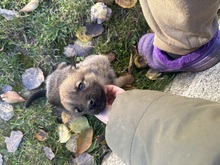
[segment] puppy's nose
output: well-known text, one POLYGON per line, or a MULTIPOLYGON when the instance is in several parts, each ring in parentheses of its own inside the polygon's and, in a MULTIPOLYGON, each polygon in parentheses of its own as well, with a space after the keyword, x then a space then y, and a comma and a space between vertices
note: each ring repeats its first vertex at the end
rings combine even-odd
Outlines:
POLYGON ((93 99, 89 99, 87 103, 87 106, 89 110, 94 110, 96 106, 96 105, 95 101, 93 99))

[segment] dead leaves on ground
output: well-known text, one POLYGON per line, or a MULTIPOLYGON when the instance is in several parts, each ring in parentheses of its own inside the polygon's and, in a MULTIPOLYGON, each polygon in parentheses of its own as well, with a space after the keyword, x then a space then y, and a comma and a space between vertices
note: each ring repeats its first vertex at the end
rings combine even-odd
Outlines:
POLYGON ((39 0, 31 0, 29 3, 18 12, 13 10, 3 9, 0 8, 0 15, 2 15, 5 19, 10 20, 12 20, 15 16, 16 18, 20 17, 19 12, 31 12, 35 10, 38 6, 39 4, 39 0))
POLYGON ((102 34, 104 30, 104 29, 103 25, 99 24, 90 23, 86 24, 86 26, 82 27, 79 28, 76 33, 76 37, 81 41, 83 42, 87 42, 91 40, 94 37, 96 37, 102 34))
POLYGON ((50 160, 52 160, 55 156, 55 155, 52 150, 51 148, 47 147, 43 147, 43 151, 45 152, 46 157, 50 160))
POLYGON ((68 46, 64 47, 64 55, 67 57, 81 56, 84 57, 88 56, 91 52, 93 48, 94 44, 93 46, 92 38, 96 37, 102 34, 104 30, 104 29, 103 25, 96 24, 92 23, 89 23, 85 25, 87 26, 81 27, 79 28, 76 33, 77 40, 75 40, 73 44, 69 44, 68 46))
POLYGON ((131 8, 135 6, 137 2, 137 0, 115 0, 115 3, 124 8, 131 8))
POLYGON ((2 15, 5 19, 10 20, 11 20, 15 17, 19 17, 19 16, 18 12, 12 10, 2 9, 0 7, 0 15, 2 15))
POLYGON ((80 133, 78 138, 77 141, 76 155, 78 156, 78 155, 83 153, 90 147, 92 143, 93 134, 93 130, 90 126, 90 128, 84 130, 80 133))
MULTIPOLYGON (((57 129, 58 129, 59 141, 61 143, 66 143, 67 149, 76 154, 75 162, 78 164, 94 164, 94 159, 91 155, 85 152, 92 146, 93 136, 93 129, 90 125, 86 117, 82 117, 72 118, 67 115, 62 115, 63 124, 59 125, 57 129)), ((64 50, 64 54, 68 57, 79 56, 85 56, 89 55, 92 50, 94 46, 92 41, 94 37, 98 37, 104 32, 104 28, 102 23, 110 20, 112 14, 112 10, 106 5, 111 5, 115 0, 100 0, 92 7, 90 12, 91 16, 91 23, 86 23, 85 26, 79 28, 79 29, 76 33, 77 40, 75 40, 73 44, 69 44, 64 50)), ((2 100, 0 103, 0 116, 3 120, 7 121, 11 119, 14 115, 13 106, 9 104, 20 103, 26 100, 18 93, 11 88, 12 87, 7 86, 7 89, 4 90, 1 95, 2 100)), ((45 79, 42 71, 38 68, 28 68, 22 75, 22 82, 24 87, 28 90, 36 89, 43 83, 45 79)), ((32 0, 19 11, 15 11, 0 8, 0 13, 5 19, 10 20, 14 18, 19 18, 21 13, 31 12, 35 10, 39 5, 39 0, 32 0)), ((10 137, 6 137, 5 142, 9 153, 10 152, 15 152, 17 149, 23 137, 23 133, 20 131, 12 131, 10 137)), ((35 137, 40 143, 44 143, 50 135, 43 130, 37 130, 35 137)), ((48 159, 52 160, 55 156, 51 148, 47 147, 43 147, 43 150, 48 158, 48 159)), ((0 161, 1 163, 1 156, 0 161)))
POLYGON ((39 0, 31 0, 26 6, 19 11, 20 12, 29 12, 33 11, 37 8, 39 4, 39 0))
POLYGON ((59 141, 61 143, 66 143, 66 148, 77 155, 79 155, 83 153, 91 146, 93 137, 93 130, 91 126, 90 126, 87 118, 83 116, 77 117, 73 117, 68 114, 64 112, 62 112, 62 118, 63 124, 58 125, 59 141))
MULTIPOLYGON (((68 57, 81 56, 86 57, 84 56, 88 56, 94 46, 92 41, 91 41, 94 37, 98 37, 100 35, 104 32, 104 28, 102 25, 103 22, 109 21, 112 15, 112 10, 106 5, 110 5, 114 2, 111 0, 101 0, 94 4, 91 8, 90 15, 92 23, 88 23, 84 26, 79 28, 76 32, 77 41, 76 39, 73 44, 70 44, 64 48, 64 55, 68 57)), ((122 7, 129 8, 130 8, 134 6, 136 4, 137 0, 124 0, 117 3, 122 7)))
POLYGON ((6 137, 5 140, 6 145, 8 152, 15 152, 17 150, 20 143, 23 137, 23 133, 20 131, 12 131, 10 135, 10 137, 6 137))
POLYGON ((94 159, 95 158, 91 155, 87 153, 85 153, 78 155, 75 159, 75 163, 78 165, 94 165, 95 164, 94 159))
POLYGON ((48 138, 48 132, 47 134, 44 130, 40 129, 36 131, 38 132, 36 133, 35 138, 39 141, 43 142, 44 141, 48 138))
POLYGON ((44 76, 42 70, 39 68, 30 68, 26 70, 25 71, 22 75, 22 82, 25 88, 30 89, 28 90, 34 89, 38 87, 42 84, 43 81, 44 83, 44 76))
POLYGON ((58 127, 59 141, 61 143, 65 143, 70 139, 71 135, 70 131, 69 130, 66 125, 62 124, 61 123, 58 127))
MULTIPOLYGON (((14 113, 13 106, 9 104, 11 104, 24 102, 25 100, 20 94, 15 91, 13 91, 12 87, 8 85, 4 85, 1 89, 3 91, 0 91, 2 93, 0 96, 2 100, 0 103, 0 116, 3 120, 7 121, 11 119, 14 115, 14 113)), ((22 81, 25 88, 30 89, 34 89, 40 86, 44 80, 44 76, 42 71, 38 68, 28 68, 22 75, 22 81)))
POLYGON ((75 40, 74 45, 70 44, 64 48, 64 55, 66 55, 66 57, 82 56, 84 57, 89 55, 93 48, 93 45, 91 41, 85 42, 79 41, 81 40, 75 40))
POLYGON ((0 102, 0 118, 4 120, 5 121, 7 121, 11 119, 14 115, 14 111, 13 106, 5 102, 0 102))
POLYGON ((91 9, 91 21, 93 22, 97 22, 97 24, 101 24, 106 21, 109 21, 110 18, 112 13, 112 10, 105 5, 105 4, 101 2, 98 2, 92 6, 91 9))
POLYGON ((4 164, 3 163, 3 159, 1 153, 0 154, 0 165, 4 164))
POLYGON ((8 91, 8 92, 1 94, 1 96, 2 100, 8 103, 13 103, 11 104, 16 103, 23 102, 26 100, 20 96, 17 92, 13 91, 8 91))

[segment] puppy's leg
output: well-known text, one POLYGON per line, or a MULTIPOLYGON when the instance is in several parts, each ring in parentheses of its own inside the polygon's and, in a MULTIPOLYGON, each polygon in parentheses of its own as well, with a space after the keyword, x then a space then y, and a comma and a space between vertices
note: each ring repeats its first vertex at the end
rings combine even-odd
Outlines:
POLYGON ((62 62, 59 64, 58 65, 56 69, 62 69, 67 66, 67 63, 66 62, 62 62))
POLYGON ((101 54, 106 57, 107 57, 110 62, 114 61, 115 59, 115 54, 113 53, 109 53, 107 54, 101 54))
POLYGON ((129 74, 130 75, 121 76, 115 79, 114 81, 114 85, 119 86, 117 87, 122 87, 122 86, 131 84, 134 80, 134 76, 129 74))

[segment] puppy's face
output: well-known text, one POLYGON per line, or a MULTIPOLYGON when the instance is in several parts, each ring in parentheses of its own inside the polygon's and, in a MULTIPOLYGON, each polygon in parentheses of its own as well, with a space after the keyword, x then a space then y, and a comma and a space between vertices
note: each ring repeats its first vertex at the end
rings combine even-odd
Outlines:
POLYGON ((103 111, 106 105, 106 101, 105 92, 102 85, 100 85, 98 81, 97 83, 96 75, 93 73, 87 73, 80 69, 77 69, 70 73, 69 73, 68 77, 64 80, 59 89, 61 102, 65 109, 66 109, 71 112, 75 113, 76 112, 82 114, 92 114, 96 115, 103 111))

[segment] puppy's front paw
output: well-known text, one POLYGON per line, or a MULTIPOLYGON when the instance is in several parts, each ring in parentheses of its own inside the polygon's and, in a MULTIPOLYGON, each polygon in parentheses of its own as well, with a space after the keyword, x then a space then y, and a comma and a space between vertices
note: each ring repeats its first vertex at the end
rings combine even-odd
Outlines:
POLYGON ((67 63, 65 62, 60 62, 62 63, 58 64, 57 69, 62 69, 67 66, 67 63))
POLYGON ((110 62, 114 61, 115 59, 115 54, 111 52, 107 54, 103 54, 103 56, 106 56, 110 62))
POLYGON ((129 74, 124 76, 122 77, 124 77, 125 85, 129 85, 133 83, 134 81, 135 80, 133 75, 129 74))
POLYGON ((114 84, 117 86, 121 87, 125 85, 129 85, 133 83, 134 81, 134 76, 130 74, 122 76, 121 76, 116 79, 115 80, 114 84))

